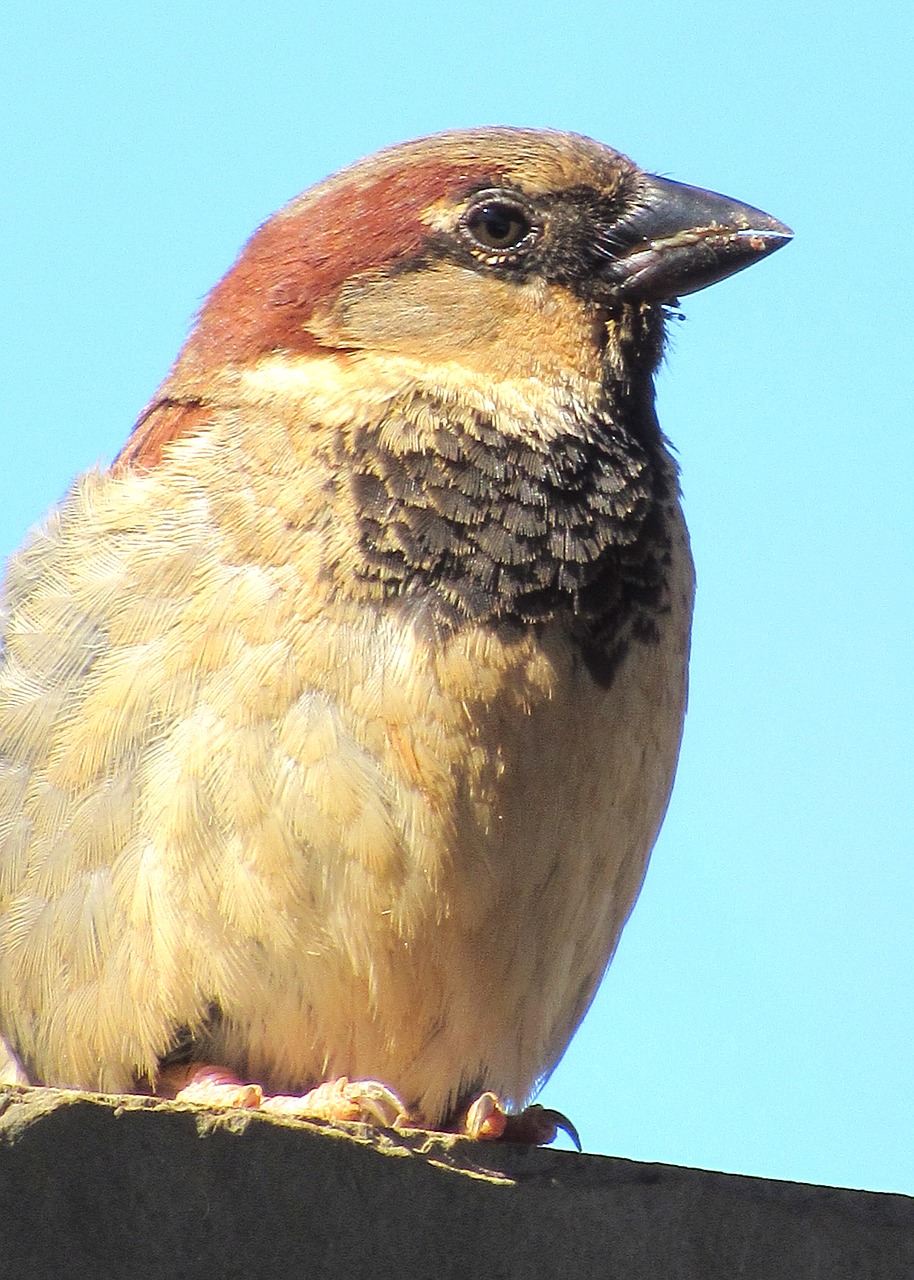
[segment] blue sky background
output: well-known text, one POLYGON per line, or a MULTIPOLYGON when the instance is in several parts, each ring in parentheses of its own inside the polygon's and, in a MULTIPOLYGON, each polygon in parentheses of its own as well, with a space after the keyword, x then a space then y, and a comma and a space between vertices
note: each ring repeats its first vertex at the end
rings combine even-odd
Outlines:
POLYGON ((661 422, 679 451, 699 581, 689 713, 677 787, 647 881, 606 983, 542 1099, 575 1119, 587 1150, 778 1177, 914 1192, 914 858, 912 351, 914 166, 911 147, 913 10, 887 0, 857 6, 775 0, 746 9, 723 3, 618 5, 571 0, 477 6, 257 3, 24 5, 0 17, 4 237, 0 241, 0 554, 6 556, 79 470, 112 457, 177 352, 196 308, 258 222, 313 181, 379 146, 439 129, 488 123, 562 127, 589 134, 631 154, 644 167, 757 204, 794 226, 796 242, 769 261, 686 301, 658 385, 661 422))

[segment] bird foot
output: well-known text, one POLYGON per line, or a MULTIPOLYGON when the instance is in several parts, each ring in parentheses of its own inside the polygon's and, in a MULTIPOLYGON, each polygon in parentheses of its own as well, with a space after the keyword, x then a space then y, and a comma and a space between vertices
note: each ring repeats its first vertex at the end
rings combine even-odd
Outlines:
POLYGON ((467 1136, 481 1140, 498 1140, 531 1145, 547 1145, 555 1139, 559 1130, 565 1131, 580 1152, 581 1143, 575 1126, 560 1112, 534 1104, 515 1114, 506 1113, 495 1093, 485 1092, 471 1104, 462 1123, 461 1129, 467 1136))
POLYGON ((233 1074, 216 1066, 200 1064, 192 1064, 185 1066, 169 1066, 160 1073, 156 1092, 180 1102, 190 1102, 202 1105, 232 1108, 259 1109, 264 1101, 263 1091, 258 1084, 240 1082, 233 1074))
POLYGON ((406 1123, 408 1119, 406 1109, 398 1097, 383 1084, 372 1080, 352 1081, 345 1077, 323 1083, 302 1095, 265 1095, 260 1085, 241 1082, 231 1073, 213 1065, 194 1064, 187 1066, 166 1068, 160 1075, 158 1091, 179 1101, 211 1106, 260 1110, 271 1114, 332 1121, 359 1122, 391 1127, 406 1123))
POLYGON ((396 1094, 378 1081, 368 1080, 350 1081, 346 1076, 320 1084, 302 1096, 276 1095, 264 1098, 261 1109, 276 1114, 334 1121, 361 1122, 391 1128, 402 1126, 408 1122, 408 1111, 396 1094))
MULTIPOLYGON (((302 1095, 265 1095, 259 1084, 241 1082, 229 1071, 211 1064, 168 1065, 160 1074, 157 1091, 162 1096, 206 1106, 260 1110, 270 1114, 335 1122, 353 1122, 407 1130, 426 1129, 424 1124, 410 1115, 400 1098, 384 1084, 373 1080, 350 1081, 346 1076, 324 1082, 302 1095)), ((580 1151, 581 1143, 574 1125, 560 1112, 535 1104, 514 1115, 505 1111, 495 1093, 487 1090, 471 1104, 456 1131, 478 1141, 505 1141, 529 1145, 548 1145, 562 1129, 580 1151)))

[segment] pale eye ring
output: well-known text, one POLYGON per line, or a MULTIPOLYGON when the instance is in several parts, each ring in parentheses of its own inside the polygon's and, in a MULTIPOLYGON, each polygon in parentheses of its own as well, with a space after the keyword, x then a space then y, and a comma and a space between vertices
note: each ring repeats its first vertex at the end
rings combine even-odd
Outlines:
POLYGON ((517 256, 527 251, 538 237, 540 230, 531 213, 517 197, 501 192, 481 192, 460 219, 460 230, 469 243, 473 253, 487 261, 500 261, 517 256))

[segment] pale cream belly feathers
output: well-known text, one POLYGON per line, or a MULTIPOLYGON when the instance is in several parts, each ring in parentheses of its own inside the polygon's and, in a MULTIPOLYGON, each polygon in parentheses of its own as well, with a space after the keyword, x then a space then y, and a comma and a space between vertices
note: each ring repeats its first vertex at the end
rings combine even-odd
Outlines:
MULTIPOLYGON (((671 576, 678 584, 657 645, 633 645, 608 690, 598 689, 560 628, 510 637, 475 627, 437 638, 434 619, 400 602, 373 613, 329 590, 319 567, 334 564, 344 516, 319 511, 320 468, 262 435, 245 450, 215 436, 180 443, 168 468, 146 475, 89 475, 11 566, 7 662, 0 677, 0 740, 13 744, 0 764, 4 822, 0 877, 0 1019, 39 1078, 85 1087, 126 1091, 155 1073, 178 1028, 202 1026, 213 1003, 223 1012, 215 1050, 275 1091, 291 1091, 339 1073, 383 1079, 423 1116, 437 1117, 481 1083, 520 1103, 559 1057, 592 996, 637 893, 669 794, 683 716, 692 579, 684 529, 677 519, 671 576)), ((237 439, 245 440, 242 410, 232 418, 237 439)))

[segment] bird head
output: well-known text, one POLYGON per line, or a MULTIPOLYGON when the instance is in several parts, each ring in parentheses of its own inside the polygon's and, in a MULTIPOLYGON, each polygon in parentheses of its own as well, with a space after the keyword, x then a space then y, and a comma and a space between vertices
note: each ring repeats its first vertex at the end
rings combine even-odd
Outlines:
POLYGON ((649 380, 662 350, 663 305, 732 274, 788 242, 792 232, 765 213, 725 197, 645 173, 623 155, 590 139, 560 132, 492 128, 447 133, 392 147, 355 164, 304 193, 262 225, 207 300, 176 365, 143 417, 120 459, 121 464, 154 465, 171 437, 199 429, 227 380, 265 360, 349 359, 366 352, 464 368, 484 380, 521 379, 649 380))

